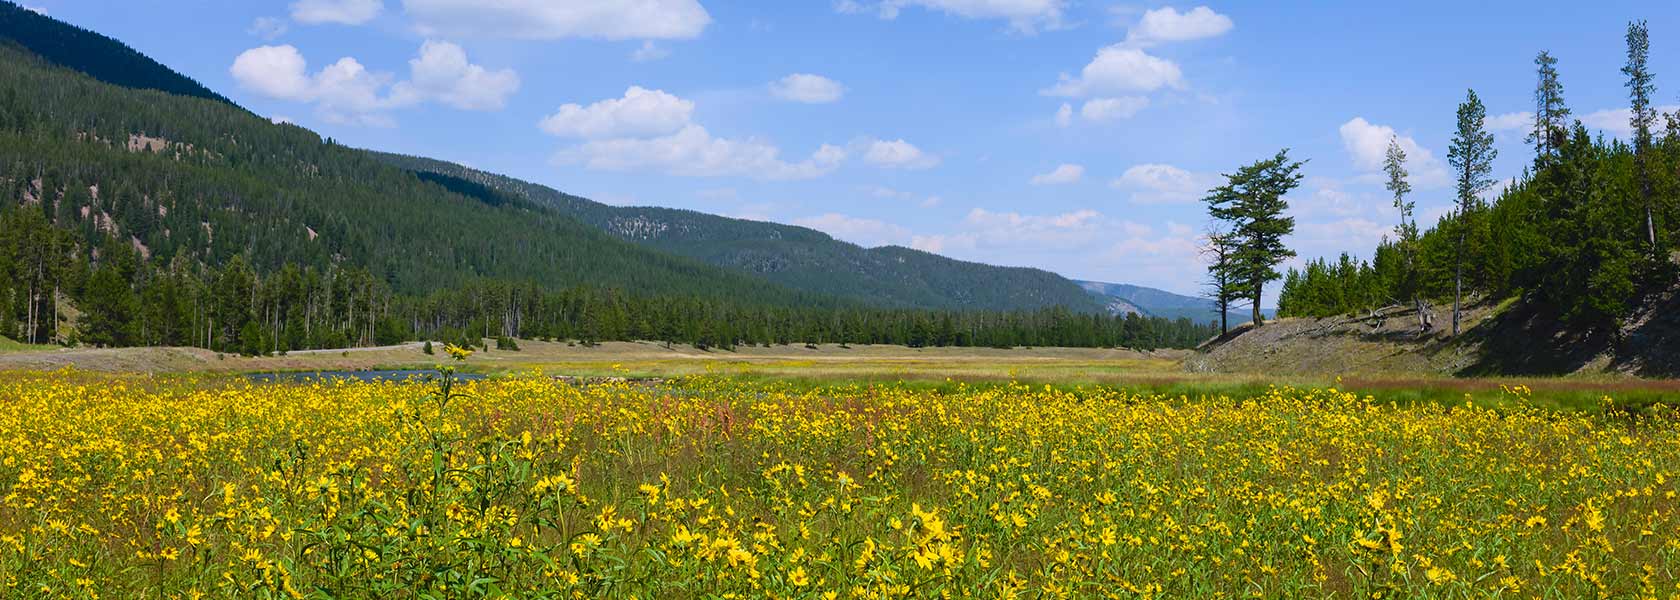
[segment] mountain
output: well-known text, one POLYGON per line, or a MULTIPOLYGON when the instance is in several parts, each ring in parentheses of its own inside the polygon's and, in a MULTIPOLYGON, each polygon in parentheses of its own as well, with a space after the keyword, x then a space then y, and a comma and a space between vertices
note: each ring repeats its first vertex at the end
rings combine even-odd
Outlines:
MULTIPOLYGON (((1077 284, 1088 293, 1102 301, 1112 314, 1122 314, 1126 312, 1138 312, 1142 315, 1160 317, 1172 320, 1186 317, 1199 324, 1217 319, 1218 312, 1212 301, 1206 298, 1187 296, 1158 289, 1135 285, 1075 280, 1077 284)), ((1233 320, 1232 325, 1249 322, 1250 313, 1246 310, 1234 310, 1230 313, 1233 320)), ((1262 314, 1269 318, 1275 316, 1276 309, 1262 309, 1262 314)))
POLYGON ((429 158, 370 152, 372 156, 439 181, 454 180, 456 188, 480 187, 511 194, 528 201, 552 207, 623 240, 759 276, 797 290, 845 298, 877 306, 961 310, 1013 310, 1061 306, 1083 312, 1100 312, 1103 305, 1065 278, 1043 270, 995 266, 962 261, 899 246, 863 248, 809 228, 718 216, 689 210, 655 207, 622 207, 603 204, 540 185, 429 158))
POLYGON ((534 184, 439 161, 348 148, 300 127, 268 122, 118 41, 0 1, 0 123, 15 135, 0 141, 0 191, 23 203, 41 205, 43 216, 61 228, 80 230, 89 249, 103 236, 123 240, 146 256, 166 264, 178 255, 214 267, 239 254, 261 273, 292 263, 323 270, 334 267, 365 268, 400 293, 420 294, 482 278, 540 282, 551 289, 588 284, 647 294, 696 293, 775 302, 842 302, 879 307, 956 310, 1029 310, 1060 306, 1080 312, 1101 312, 1101 305, 1070 281, 1044 270, 987 266, 900 247, 862 248, 811 229, 666 208, 609 206, 534 184))
POLYGON ((217 101, 233 105, 231 101, 197 82, 162 65, 115 39, 59 21, 11 2, 0 1, 0 39, 3 43, 23 49, 47 62, 83 73, 95 79, 114 85, 135 89, 147 89, 217 101))
POLYGON ((237 255, 262 274, 290 265, 319 271, 363 269, 398 293, 421 295, 484 279, 539 282, 550 290, 585 285, 644 294, 678 294, 793 305, 834 301, 792 291, 758 277, 623 241, 553 209, 507 194, 464 194, 292 125, 274 124, 226 101, 117 42, 7 4, 0 8, 0 199, 73 238, 82 256, 92 258, 116 242, 155 264, 222 265, 237 255), (126 80, 112 72, 120 67, 135 76, 126 80))
POLYGON ((1157 316, 1171 319, 1188 318, 1198 323, 1216 319, 1217 311, 1208 299, 1181 295, 1153 288, 1134 285, 1089 281, 1074 281, 1086 292, 1112 306, 1120 308, 1113 312, 1130 312, 1132 308, 1146 316, 1157 316))

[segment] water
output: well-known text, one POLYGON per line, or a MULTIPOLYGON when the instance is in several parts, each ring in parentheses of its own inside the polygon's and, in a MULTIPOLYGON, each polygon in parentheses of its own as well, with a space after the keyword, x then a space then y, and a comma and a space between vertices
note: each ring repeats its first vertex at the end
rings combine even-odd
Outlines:
MULTIPOLYGON (((352 380, 364 382, 388 381, 399 382, 411 379, 420 380, 441 375, 438 371, 427 369, 414 369, 410 370, 374 370, 256 373, 245 375, 250 382, 271 383, 277 382, 298 383, 329 382, 337 380, 352 380)), ((455 378, 462 381, 474 381, 486 379, 486 375, 457 372, 455 378)))

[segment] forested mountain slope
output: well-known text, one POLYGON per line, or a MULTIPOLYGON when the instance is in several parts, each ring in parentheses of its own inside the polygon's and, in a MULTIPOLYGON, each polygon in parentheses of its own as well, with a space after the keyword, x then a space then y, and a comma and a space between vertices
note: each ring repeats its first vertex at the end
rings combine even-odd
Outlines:
MULTIPOLYGON (((178 88, 175 94, 143 85, 124 86, 70 67, 80 65, 95 73, 139 55, 121 44, 47 18, 40 29, 22 33, 33 46, 0 35, 0 336, 31 344, 192 346, 248 354, 386 344, 423 338, 481 345, 487 337, 511 349, 519 337, 578 341, 658 340, 703 348, 814 342, 921 345, 1186 347, 1209 335, 1207 326, 1156 319, 1110 317, 1040 302, 1037 310, 978 311, 1001 303, 955 299, 941 312, 854 294, 846 298, 779 285, 754 272, 725 268, 610 234, 549 203, 461 178, 404 168, 292 125, 274 124, 221 99, 178 88), (73 48, 59 62, 32 53, 28 47, 73 48)), ((870 255, 897 266, 888 274, 935 290, 969 284, 995 270, 905 250, 871 251, 870 255), (917 274, 922 260, 955 264, 930 277, 917 274)), ((191 81, 142 56, 132 69, 165 87, 191 81)), ((769 230, 835 243, 817 232, 758 223, 769 230)), ((1046 288, 1029 278, 1004 282, 1029 291, 1046 288)), ((1055 283, 1054 274, 1018 270, 1055 283)), ((708 224, 718 217, 688 215, 708 224)))
POLYGON ((13 46, 0 48, 0 194, 63 229, 77 231, 87 247, 98 247, 104 237, 119 238, 150 259, 166 264, 178 256, 213 266, 240 254, 260 273, 284 266, 365 268, 399 292, 423 293, 483 277, 538 281, 551 288, 588 284, 651 293, 678 292, 791 301, 796 295, 755 278, 623 242, 548 208, 512 197, 490 198, 462 195, 295 126, 273 124, 226 102, 113 86, 50 64, 13 46))
POLYGON ((158 90, 178 95, 191 96, 233 104, 230 100, 210 90, 199 83, 156 62, 119 41, 100 34, 64 23, 11 2, 0 1, 0 42, 27 50, 47 62, 78 71, 101 81, 128 88, 158 90))
POLYGON ((1016 310, 1063 306, 1079 311, 1099 311, 1102 306, 1072 282, 1053 273, 1035 269, 1002 267, 961 261, 903 247, 862 248, 808 228, 725 217, 687 210, 655 207, 620 207, 603 204, 535 184, 434 159, 371 152, 380 159, 413 171, 454 178, 558 209, 619 238, 713 264, 758 275, 794 289, 852 299, 877 306, 940 309, 1016 310))

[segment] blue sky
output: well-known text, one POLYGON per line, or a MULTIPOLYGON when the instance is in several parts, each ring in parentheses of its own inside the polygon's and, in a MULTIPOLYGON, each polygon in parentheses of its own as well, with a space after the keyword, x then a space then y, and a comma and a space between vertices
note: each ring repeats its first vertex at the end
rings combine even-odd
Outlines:
POLYGON ((1198 235, 1208 223, 1198 197, 1225 172, 1286 147, 1308 163, 1306 184, 1290 197, 1299 228, 1292 242, 1304 258, 1349 251, 1367 255, 1396 218, 1373 171, 1391 135, 1410 149, 1419 213, 1430 223, 1452 203, 1445 163, 1457 102, 1473 87, 1488 106, 1501 179, 1516 175, 1529 158, 1521 139, 1534 82, 1532 57, 1544 48, 1558 57, 1566 99, 1578 118, 1609 136, 1625 135, 1622 37, 1629 18, 1650 21, 1659 106, 1680 105, 1680 55, 1664 45, 1680 27, 1680 5, 1645 2, 1252 2, 1167 4, 1063 0, 839 0, 780 1, 660 0, 321 0, 226 2, 215 0, 26 0, 25 5, 120 39, 262 114, 287 119, 351 145, 441 158, 524 178, 607 203, 668 206, 810 226, 863 245, 901 244, 969 260, 1044 268, 1075 278, 1144 284, 1188 294, 1199 288, 1198 235))

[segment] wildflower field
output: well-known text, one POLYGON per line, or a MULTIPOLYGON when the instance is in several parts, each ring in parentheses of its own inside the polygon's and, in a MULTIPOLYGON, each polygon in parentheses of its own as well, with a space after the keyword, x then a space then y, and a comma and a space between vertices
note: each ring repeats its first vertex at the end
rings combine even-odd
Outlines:
POLYGON ((1496 408, 1426 403, 1402 406, 1331 390, 1278 389, 1255 397, 1158 397, 1096 387, 1067 389, 1013 384, 928 388, 900 384, 805 386, 705 376, 652 386, 623 383, 577 387, 534 375, 470 383, 256 384, 224 379, 149 379, 56 372, 0 377, 0 598, 332 598, 1445 597, 1674 597, 1680 556, 1675 477, 1680 469, 1680 416, 1668 408, 1562 413, 1527 406, 1522 389, 1510 390, 1496 408))

